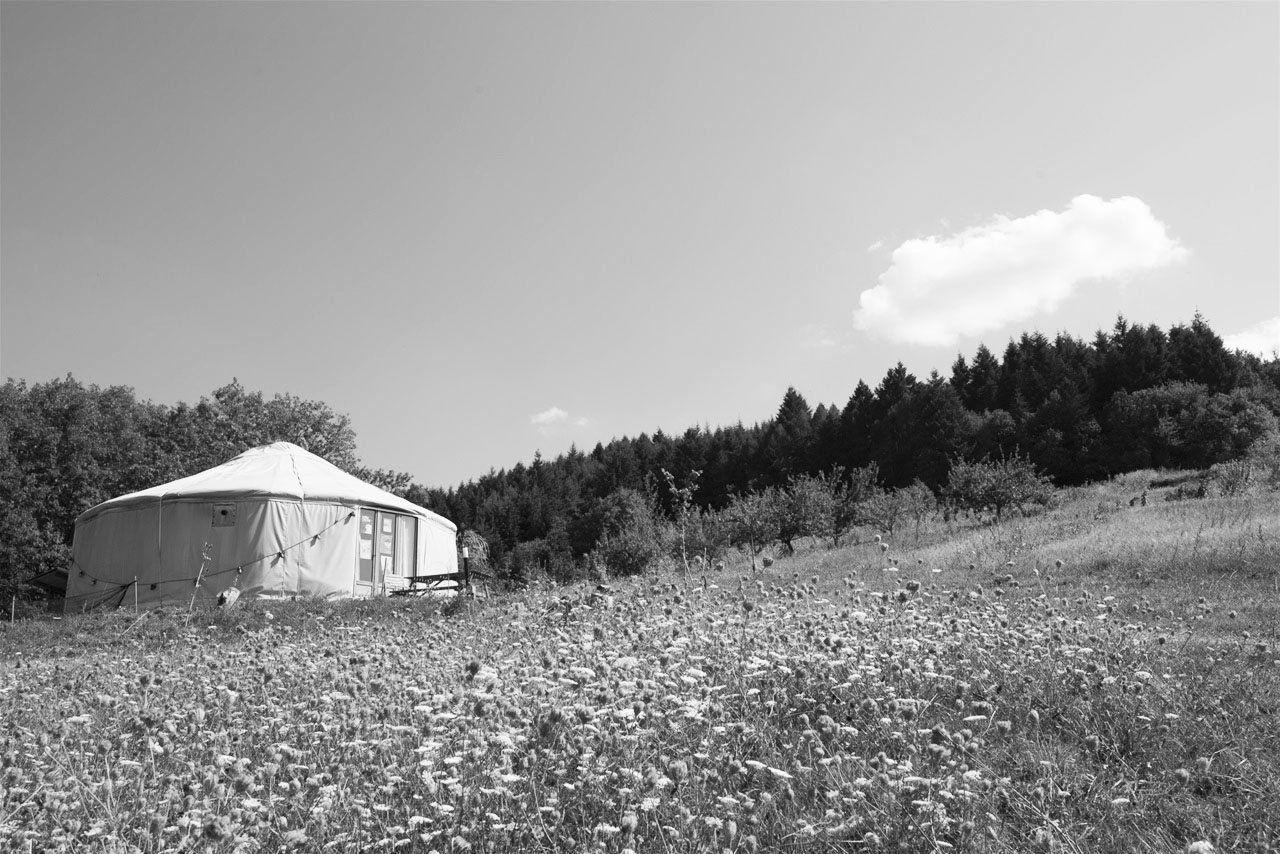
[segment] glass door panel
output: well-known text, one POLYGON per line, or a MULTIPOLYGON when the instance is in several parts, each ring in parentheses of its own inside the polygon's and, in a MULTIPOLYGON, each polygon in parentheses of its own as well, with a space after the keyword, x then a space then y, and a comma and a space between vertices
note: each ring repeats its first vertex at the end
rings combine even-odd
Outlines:
POLYGON ((375 583, 376 588, 380 593, 385 587, 385 581, 387 577, 395 574, 395 518, 394 514, 378 511, 377 546, 377 575, 375 583))
POLYGON ((375 564, 374 555, 376 515, 373 510, 364 509, 360 510, 360 523, 358 546, 358 581, 363 584, 372 584, 374 579, 374 570, 375 564))
POLYGON ((395 564, 396 575, 404 576, 412 576, 416 574, 415 562, 416 558, 416 519, 410 516, 398 515, 396 519, 397 527, 397 536, 396 540, 397 554, 395 564))

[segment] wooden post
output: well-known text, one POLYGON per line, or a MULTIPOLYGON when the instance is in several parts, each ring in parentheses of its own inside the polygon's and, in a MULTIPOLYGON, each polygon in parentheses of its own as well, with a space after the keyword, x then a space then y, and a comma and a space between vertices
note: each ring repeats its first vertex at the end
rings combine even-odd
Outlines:
POLYGON ((463 582, 465 591, 468 596, 473 596, 471 585, 469 566, 469 547, 464 546, 462 550, 463 560, 463 582))

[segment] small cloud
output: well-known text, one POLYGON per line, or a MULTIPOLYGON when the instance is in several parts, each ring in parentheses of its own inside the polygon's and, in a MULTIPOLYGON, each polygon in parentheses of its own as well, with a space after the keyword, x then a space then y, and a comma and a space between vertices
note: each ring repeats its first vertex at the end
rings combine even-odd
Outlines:
POLYGON ((565 422, 569 419, 568 413, 557 407, 553 406, 546 410, 530 417, 530 422, 536 426, 543 427, 565 422))
POLYGON ((563 427, 584 428, 590 425, 590 419, 584 416, 572 416, 564 410, 553 406, 542 412, 530 416, 530 423, 537 427, 538 431, 544 435, 549 434, 563 427))
POLYGON ((1062 212, 1044 210, 1016 219, 998 215, 989 223, 946 235, 907 240, 893 252, 890 267, 880 275, 876 286, 862 292, 854 316, 854 327, 891 340, 923 345, 952 346, 963 336, 976 336, 1057 308, 1085 281, 1123 282, 1133 274, 1182 261, 1189 254, 1141 200, 1130 196, 1107 200, 1081 194, 1062 212))
POLYGON ((1225 337, 1224 344, 1228 350, 1240 350, 1258 355, 1264 358, 1280 358, 1280 315, 1263 321, 1245 330, 1225 337))
POLYGON ((867 253, 872 253, 877 251, 885 246, 885 242, 883 239, 878 239, 866 248, 867 253))
POLYGON ((833 335, 830 330, 821 324, 810 323, 805 325, 800 332, 800 341, 803 346, 816 349, 826 349, 838 347, 839 343, 837 336, 833 335))

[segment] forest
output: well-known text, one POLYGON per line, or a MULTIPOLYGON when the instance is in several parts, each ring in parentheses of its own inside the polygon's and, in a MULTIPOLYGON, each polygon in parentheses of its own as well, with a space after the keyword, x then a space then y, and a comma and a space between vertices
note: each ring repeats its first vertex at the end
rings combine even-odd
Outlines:
POLYGON ((799 391, 789 387, 772 417, 751 425, 693 426, 678 435, 659 430, 517 465, 450 488, 424 487, 409 473, 362 467, 350 419, 324 403, 284 394, 268 398, 233 381, 193 405, 144 402, 129 387, 85 385, 71 376, 34 385, 10 378, 0 389, 0 596, 35 597, 29 578, 68 565, 75 517, 104 499, 202 471, 254 446, 276 441, 293 441, 360 477, 451 518, 475 542, 481 537, 500 576, 517 582, 536 569, 565 581, 602 562, 615 571, 637 571, 662 548, 682 559, 730 548, 790 547, 798 536, 828 536, 834 541, 857 524, 890 531, 913 513, 995 511, 1043 498, 1038 484, 1076 485, 1144 468, 1211 469, 1278 441, 1280 409, 1280 361, 1229 350, 1201 316, 1166 330, 1121 319, 1090 341, 1031 332, 1010 340, 1000 355, 981 345, 971 357, 957 356, 946 377, 937 371, 919 379, 898 363, 873 387, 859 380, 845 404, 810 405, 799 391), (1021 476, 1024 494, 978 495, 974 483, 1002 471, 1006 487, 1021 476))

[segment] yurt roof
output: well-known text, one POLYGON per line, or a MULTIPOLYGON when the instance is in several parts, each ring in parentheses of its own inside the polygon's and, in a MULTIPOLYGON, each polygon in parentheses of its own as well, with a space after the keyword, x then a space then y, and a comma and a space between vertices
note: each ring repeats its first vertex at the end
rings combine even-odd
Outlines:
POLYGON ((188 500, 230 501, 256 498, 335 503, 378 507, 434 519, 456 531, 454 523, 435 513, 361 480, 314 454, 292 443, 278 442, 248 450, 225 463, 191 476, 111 499, 85 511, 75 521, 79 525, 104 512, 171 501, 188 500))

